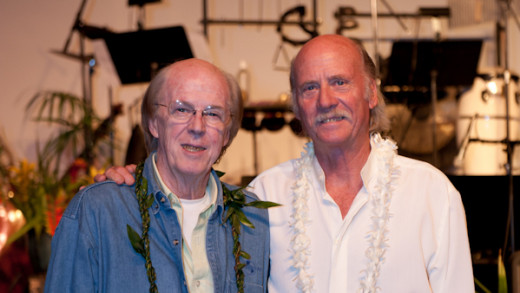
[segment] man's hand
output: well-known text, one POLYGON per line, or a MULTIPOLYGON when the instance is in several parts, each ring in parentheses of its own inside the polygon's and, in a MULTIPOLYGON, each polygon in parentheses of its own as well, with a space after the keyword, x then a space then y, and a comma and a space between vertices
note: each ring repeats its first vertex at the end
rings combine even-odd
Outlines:
POLYGON ((122 185, 122 184, 131 185, 135 183, 135 179, 133 176, 135 173, 136 167, 135 163, 124 167, 118 166, 113 166, 106 170, 104 174, 99 174, 94 177, 94 182, 102 182, 108 180, 114 180, 117 184, 122 185))

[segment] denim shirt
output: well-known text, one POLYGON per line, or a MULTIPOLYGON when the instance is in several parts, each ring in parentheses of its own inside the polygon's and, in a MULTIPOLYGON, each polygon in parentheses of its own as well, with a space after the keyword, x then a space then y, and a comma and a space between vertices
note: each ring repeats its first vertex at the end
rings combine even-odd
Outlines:
MULTIPOLYGON (((144 258, 134 250, 127 236, 127 224, 141 235, 142 223, 135 192, 135 186, 118 185, 110 180, 88 186, 79 192, 69 204, 57 228, 52 241, 51 257, 45 284, 45 292, 148 292, 150 286, 147 276, 144 258)), ((154 202, 149 209, 150 219, 149 239, 151 260, 157 277, 156 282, 159 292, 188 292, 183 268, 182 253, 182 232, 176 215, 167 197, 161 190, 153 175, 151 156, 146 159, 143 175, 148 181, 148 194, 154 194, 154 202)), ((234 264, 233 241, 229 222, 223 223, 224 210, 221 184, 213 170, 211 175, 216 177, 218 189, 217 207, 209 219, 206 240, 207 257, 212 271, 215 288, 214 292, 237 292, 234 264)), ((269 231, 267 210, 245 207, 244 212, 255 228, 251 229, 242 224, 240 239, 242 249, 250 255, 250 259, 241 258, 241 262, 247 265, 243 268, 245 292, 266 292, 267 288, 269 253, 269 231)), ((256 200, 257 196, 246 191, 247 202, 256 200)), ((231 190, 237 187, 225 185, 231 190)))

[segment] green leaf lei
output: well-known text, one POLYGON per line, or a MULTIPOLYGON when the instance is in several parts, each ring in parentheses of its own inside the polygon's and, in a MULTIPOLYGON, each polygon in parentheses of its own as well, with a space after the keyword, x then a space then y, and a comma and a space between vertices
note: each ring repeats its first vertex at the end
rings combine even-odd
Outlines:
POLYGON ((131 227, 127 223, 127 233, 130 241, 135 251, 140 254, 145 258, 145 265, 150 286, 149 292, 159 292, 155 283, 156 277, 155 270, 152 264, 150 256, 150 246, 148 232, 150 225, 150 218, 148 210, 151 206, 153 202, 153 194, 147 195, 148 185, 147 179, 142 176, 144 163, 140 163, 136 169, 136 183, 135 190, 139 205, 139 209, 142 220, 142 234, 141 236, 131 227))
MULTIPOLYGON (((256 228, 249 220, 242 210, 243 207, 252 207, 264 209, 280 205, 279 204, 267 201, 262 201, 258 200, 247 203, 243 188, 239 188, 232 191, 228 189, 224 183, 222 183, 223 196, 223 200, 225 211, 223 222, 230 221, 233 240, 233 253, 235 260, 235 264, 234 268, 235 272, 238 292, 244 293, 244 276, 243 269, 246 265, 240 262, 240 257, 250 260, 250 255, 246 252, 242 250, 239 238, 242 224, 252 229, 256 228)), ((134 250, 145 258, 145 263, 148 279, 150 283, 150 292, 159 292, 155 283, 156 279, 155 270, 151 263, 148 233, 150 225, 150 219, 148 210, 153 202, 153 194, 146 195, 148 188, 147 179, 142 176, 144 163, 140 163, 136 169, 136 185, 135 189, 142 221, 143 232, 140 236, 134 229, 127 225, 127 234, 134 250)), ((218 178, 222 177, 224 173, 216 170, 218 178)))

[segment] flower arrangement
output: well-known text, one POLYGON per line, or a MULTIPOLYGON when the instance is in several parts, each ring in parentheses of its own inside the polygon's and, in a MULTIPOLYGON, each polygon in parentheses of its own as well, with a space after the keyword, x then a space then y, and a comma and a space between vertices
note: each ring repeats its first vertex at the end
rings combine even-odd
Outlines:
POLYGON ((97 172, 93 162, 94 156, 98 161, 98 165, 104 165, 103 161, 108 162, 108 158, 104 154, 106 148, 102 144, 110 129, 112 119, 121 112, 120 105, 113 109, 109 119, 102 121, 96 116, 90 106, 82 99, 74 95, 61 92, 38 92, 28 103, 26 108, 27 114, 34 114, 34 121, 54 126, 56 130, 56 135, 51 135, 41 149, 37 142, 37 163, 32 163, 24 159, 16 163, 5 142, 0 141, 0 157, 9 154, 10 160, 0 160, 0 175, 2 175, 0 193, 0 201, 7 200, 11 202, 15 208, 21 211, 25 219, 25 223, 23 227, 9 236, 6 245, 16 240, 30 231, 35 231, 37 241, 42 233, 53 235, 56 228, 67 205, 80 187, 93 182, 93 177, 97 172))
MULTIPOLYGON (((70 200, 79 189, 80 186, 85 185, 93 181, 88 171, 87 173, 86 165, 82 159, 77 159, 73 163, 68 173, 62 178, 58 178, 41 165, 41 159, 38 165, 30 163, 26 160, 22 160, 18 165, 8 167, 8 178, 9 184, 6 195, 2 194, 2 198, 7 198, 17 209, 21 211, 26 221, 24 226, 9 237, 7 244, 11 243, 33 228, 37 237, 44 232, 52 236, 66 207, 70 200)), ((0 191, 1 194, 6 191, 0 191)))

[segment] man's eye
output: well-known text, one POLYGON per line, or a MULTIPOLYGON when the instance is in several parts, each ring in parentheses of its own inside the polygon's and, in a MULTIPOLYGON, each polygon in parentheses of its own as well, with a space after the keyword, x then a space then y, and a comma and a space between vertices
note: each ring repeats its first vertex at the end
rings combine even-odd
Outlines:
POLYGON ((193 110, 183 107, 177 107, 174 109, 174 113, 184 114, 187 113, 192 113, 193 111, 193 110))
POLYGON ((223 114, 217 111, 204 111, 204 115, 208 117, 208 118, 217 119, 222 119, 223 115, 223 114))
POLYGON ((343 80, 337 80, 333 83, 340 86, 342 85, 344 85, 347 83, 343 80))
POLYGON ((307 85, 303 87, 303 92, 310 91, 317 89, 317 86, 313 85, 307 85))

